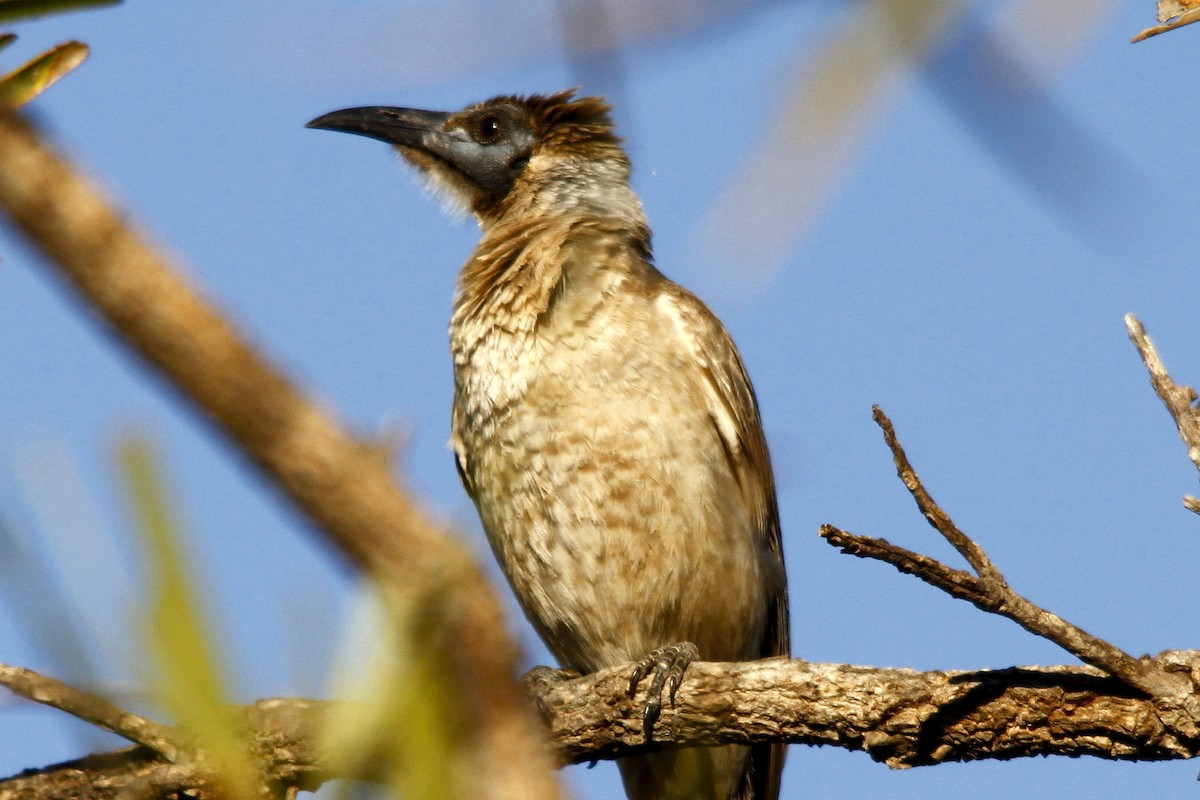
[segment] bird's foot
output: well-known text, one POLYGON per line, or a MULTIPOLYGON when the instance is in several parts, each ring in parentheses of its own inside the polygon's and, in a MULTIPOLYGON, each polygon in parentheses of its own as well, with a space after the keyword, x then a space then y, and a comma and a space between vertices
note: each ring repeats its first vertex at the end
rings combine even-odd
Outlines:
POLYGON ((699 657, 699 651, 696 645, 690 642, 680 642, 655 649, 638 662, 631 676, 629 691, 630 697, 635 696, 639 685, 643 678, 652 675, 652 680, 643 709, 643 724, 646 740, 650 741, 654 724, 661 714, 663 689, 667 689, 667 700, 674 706, 676 694, 688 665, 699 657))

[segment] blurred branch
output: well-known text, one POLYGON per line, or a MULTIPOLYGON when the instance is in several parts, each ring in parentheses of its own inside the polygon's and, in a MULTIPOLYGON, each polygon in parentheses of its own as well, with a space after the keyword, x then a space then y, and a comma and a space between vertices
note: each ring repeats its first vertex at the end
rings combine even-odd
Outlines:
MULTIPOLYGON (((1154 207, 1155 182, 1099 136, 1093 126, 1064 104, 1051 87, 1053 80, 1031 67, 1025 50, 1013 42, 977 4, 973 13, 965 14, 922 64, 922 75, 944 106, 1000 166, 1033 193, 1045 210, 1101 252, 1120 253, 1130 246, 1130 228, 1139 230, 1160 224, 1142 210, 1154 207)), ((1058 2, 1052 8, 1041 2, 1046 11, 1077 27, 1082 24, 1058 2)), ((1056 48, 1065 53, 1068 41, 1056 39, 1056 48)))
POLYGON ((957 598, 967 600, 982 610, 1009 618, 1034 634, 1050 640, 1087 663, 1118 679, 1134 690, 1167 702, 1182 702, 1191 695, 1195 687, 1186 677, 1147 660, 1135 658, 1108 642, 1090 634, 1049 611, 1034 604, 1013 590, 980 546, 964 534, 926 490, 897 439, 892 423, 879 407, 873 407, 874 420, 882 429, 899 476, 929 523, 965 558, 976 574, 953 569, 933 559, 893 545, 885 540, 854 535, 830 525, 821 526, 820 535, 832 545, 851 555, 884 561, 937 587, 957 598))
POLYGON ((874 0, 846 5, 852 9, 836 30, 814 49, 807 44, 796 47, 799 61, 790 82, 774 105, 774 117, 696 229, 694 259, 709 271, 725 271, 727 263, 739 263, 737 291, 754 292, 769 284, 784 257, 845 175, 847 166, 904 68, 922 56, 948 31, 969 5, 962 0, 874 0))
MULTIPOLYGON (((1177 385, 1170 376, 1156 349, 1139 320, 1132 314, 1126 314, 1125 321, 1128 333, 1149 373, 1152 387, 1166 407, 1177 427, 1180 437, 1186 445, 1189 458, 1200 471, 1200 410, 1195 405, 1198 395, 1193 387, 1177 385)), ((1193 512, 1200 513, 1200 500, 1187 494, 1183 500, 1184 506, 1193 512)))
POLYGON ((0 23, 7 23, 19 20, 26 20, 45 15, 95 7, 115 5, 119 4, 122 0, 0 0, 0 23))
MULTIPOLYGON (((201 762, 186 760, 176 764, 166 761, 148 747, 136 746, 82 758, 0 780, 0 800, 46 800, 50 798, 73 798, 77 800, 126 800, 130 798, 167 796, 173 792, 208 786, 201 762)), ((272 786, 314 790, 331 777, 313 731, 321 725, 328 703, 294 699, 266 699, 236 711, 246 736, 248 752, 259 765, 267 783, 272 786)), ((206 795, 192 791, 187 795, 193 797, 206 795)))
POLYGON ((1158 18, 1161 24, 1144 30, 1131 39, 1131 43, 1136 43, 1160 34, 1195 22, 1200 21, 1200 7, 1195 0, 1159 0, 1158 7, 1158 18))
POLYGON ((90 657, 87 641, 95 635, 86 631, 85 620, 81 619, 80 610, 63 589, 70 581, 64 582, 45 563, 30 552, 25 538, 18 535, 17 528, 0 517, 0 593, 11 608, 22 609, 19 618, 14 620, 21 628, 21 633, 42 652, 57 674, 80 685, 93 685, 99 683, 98 670, 90 657))
POLYGON ((176 741, 177 735, 169 729, 141 716, 123 710, 103 698, 74 688, 64 683, 23 668, 0 664, 0 684, 16 694, 29 700, 53 707, 152 750, 168 761, 177 760, 180 750, 176 741))
POLYGON ((210 419, 348 558, 378 582, 386 596, 405 599, 439 635, 426 638, 444 672, 465 725, 449 766, 475 797, 558 797, 558 788, 539 740, 541 733, 518 692, 514 675, 516 654, 497 598, 470 553, 395 485, 379 448, 345 433, 248 344, 242 336, 189 286, 173 267, 15 113, 0 113, 0 207, 96 314, 139 355, 210 419))

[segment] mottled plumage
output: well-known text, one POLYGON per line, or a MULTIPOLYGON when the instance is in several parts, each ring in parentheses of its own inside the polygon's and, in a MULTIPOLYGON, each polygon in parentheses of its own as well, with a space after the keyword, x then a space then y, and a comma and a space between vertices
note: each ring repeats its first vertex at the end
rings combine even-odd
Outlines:
MULTIPOLYGON (((383 138, 476 215, 483 238, 460 274, 450 333, 455 375, 452 442, 461 475, 500 563, 530 621, 563 666, 587 672, 640 659, 661 646, 692 641, 704 660, 735 661, 789 654, 787 594, 773 479, 755 398, 741 360, 724 327, 701 301, 663 276, 651 263, 649 228, 628 180, 629 166, 602 100, 561 95, 497 98, 451 114, 380 108, 337 111, 311 124, 383 138)), ((783 755, 781 745, 670 750, 618 763, 630 798, 776 798, 783 755)))

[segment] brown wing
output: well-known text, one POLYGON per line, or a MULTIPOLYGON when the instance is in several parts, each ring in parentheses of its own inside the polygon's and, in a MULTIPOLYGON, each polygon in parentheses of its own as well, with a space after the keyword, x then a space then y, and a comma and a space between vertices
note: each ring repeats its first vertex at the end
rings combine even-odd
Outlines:
MULTIPOLYGON (((737 477, 746 506, 751 510, 768 550, 778 562, 778 579, 770 595, 767 627, 760 652, 761 657, 790 655, 789 610, 777 501, 768 448, 762 428, 757 401, 740 355, 721 322, 701 301, 677 285, 665 281, 661 295, 680 325, 697 361, 703 365, 710 388, 710 415, 721 436, 732 468, 737 477)), ((774 800, 778 797, 780 778, 786 747, 783 743, 753 746, 750 769, 738 795, 745 800, 774 800)))
POLYGON ((465 446, 460 431, 460 413, 457 400, 452 406, 451 436, 449 444, 454 456, 457 474, 464 488, 473 501, 476 499, 476 492, 473 480, 470 473, 465 446))

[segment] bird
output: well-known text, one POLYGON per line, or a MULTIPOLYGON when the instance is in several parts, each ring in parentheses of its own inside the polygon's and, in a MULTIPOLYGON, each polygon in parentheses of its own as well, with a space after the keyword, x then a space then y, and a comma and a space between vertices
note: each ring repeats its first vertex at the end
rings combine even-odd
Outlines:
MULTIPOLYGON (((435 189, 478 221, 481 240, 459 272, 448 333, 455 377, 450 439, 457 471, 478 512, 486 537, 524 613, 562 668, 585 673, 631 662, 630 695, 648 677, 650 688, 643 713, 648 738, 665 699, 672 704, 691 660, 743 661, 790 654, 788 594, 774 479, 756 397, 739 353, 722 323, 702 301, 659 271, 652 258, 650 226, 630 181, 631 168, 605 99, 567 92, 499 96, 452 112, 383 106, 347 108, 317 117, 307 127, 358 134, 388 143, 435 189)), ((786 749, 779 743, 675 748, 617 760, 630 800, 775 800, 786 749)))

